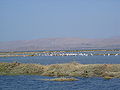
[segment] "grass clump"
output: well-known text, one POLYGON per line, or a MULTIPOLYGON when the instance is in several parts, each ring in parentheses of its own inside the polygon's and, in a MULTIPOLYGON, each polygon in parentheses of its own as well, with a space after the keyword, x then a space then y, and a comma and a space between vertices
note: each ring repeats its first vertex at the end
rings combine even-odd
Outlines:
POLYGON ((43 79, 41 80, 53 81, 77 81, 79 80, 75 78, 71 78, 61 77, 60 78, 48 79, 43 79))
POLYGON ((63 64, 53 64, 45 66, 47 67, 43 74, 41 75, 48 76, 72 76, 71 73, 73 73, 79 70, 78 67, 79 69, 80 64, 78 63, 67 63, 63 64))
POLYGON ((21 63, 0 63, 0 75, 3 75, 10 74, 11 70, 17 66, 21 65, 19 64, 21 63))
POLYGON ((11 73, 20 74, 36 74, 41 75, 44 71, 44 66, 43 65, 29 64, 22 64, 18 66, 17 66, 11 70, 11 73))
POLYGON ((14 62, 16 63, 0 63, 0 75, 22 75, 20 74, 25 75, 35 75, 52 76, 62 77, 66 76, 75 77, 75 76, 80 77, 107 77, 120 78, 120 64, 84 64, 74 63, 76 62, 72 63, 58 64, 45 65, 35 64, 25 64, 14 62))
POLYGON ((102 77, 107 80, 114 78, 110 76, 104 76, 106 77, 102 77))
POLYGON ((43 73, 44 69, 44 66, 42 65, 32 64, 28 64, 14 63, 0 63, 0 75, 19 75, 24 74, 22 75, 31 74, 31 75, 34 74, 41 75, 39 74, 43 73))

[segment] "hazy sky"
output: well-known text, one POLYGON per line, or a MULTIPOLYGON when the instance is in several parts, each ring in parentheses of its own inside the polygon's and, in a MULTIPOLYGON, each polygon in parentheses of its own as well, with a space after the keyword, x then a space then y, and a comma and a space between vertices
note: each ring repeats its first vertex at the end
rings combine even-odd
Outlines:
POLYGON ((120 36, 120 0, 0 0, 0 41, 24 40, 28 40, 42 38, 66 37, 72 37, 91 38, 104 38, 116 36, 120 36))

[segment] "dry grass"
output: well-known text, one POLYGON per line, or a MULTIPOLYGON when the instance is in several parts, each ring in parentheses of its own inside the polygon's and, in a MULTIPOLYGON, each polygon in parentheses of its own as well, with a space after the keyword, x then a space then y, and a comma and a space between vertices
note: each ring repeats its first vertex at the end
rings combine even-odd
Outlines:
POLYGON ((25 74, 25 75, 27 74, 32 75, 34 74, 46 76, 55 76, 59 77, 64 76, 72 76, 89 77, 111 77, 120 78, 120 64, 84 64, 86 65, 82 64, 81 64, 73 62, 73 63, 57 64, 46 65, 34 64, 29 64, 13 63, 0 63, 0 75, 16 75, 25 74))
POLYGON ((60 78, 48 79, 43 79, 41 80, 53 81, 78 81, 78 79, 74 78, 70 78, 60 77, 60 78))
POLYGON ((29 64, 19 64, 21 65, 17 66, 11 70, 11 73, 15 73, 18 74, 16 73, 21 74, 35 74, 42 75, 40 74, 44 72, 44 66, 43 65, 29 64))
POLYGON ((113 78, 114 77, 106 76, 102 78, 104 78, 104 79, 108 80, 113 78))
POLYGON ((27 74, 36 74, 41 75, 41 73, 43 73, 45 66, 41 65, 33 64, 28 64, 14 63, 0 63, 0 75, 14 75, 27 74))

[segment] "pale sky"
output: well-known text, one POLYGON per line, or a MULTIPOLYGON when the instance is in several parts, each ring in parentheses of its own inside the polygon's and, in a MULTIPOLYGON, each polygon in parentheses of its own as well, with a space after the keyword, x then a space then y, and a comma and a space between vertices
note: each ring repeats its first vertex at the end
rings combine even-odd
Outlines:
POLYGON ((0 41, 5 41, 24 40, 28 40, 42 38, 47 38, 66 37, 70 37, 91 38, 105 38, 117 36, 120 36, 120 0, 0 0, 0 41))

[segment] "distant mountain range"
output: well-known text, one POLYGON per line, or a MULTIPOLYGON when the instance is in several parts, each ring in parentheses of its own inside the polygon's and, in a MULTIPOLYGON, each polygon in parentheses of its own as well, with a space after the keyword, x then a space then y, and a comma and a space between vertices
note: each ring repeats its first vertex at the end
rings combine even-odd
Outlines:
POLYGON ((14 41, 4 42, 0 42, 0 51, 24 51, 39 50, 75 50, 79 49, 77 50, 84 49, 120 49, 120 37, 116 37, 116 38, 99 39, 91 39, 75 38, 48 38, 42 39, 28 40, 14 41))

